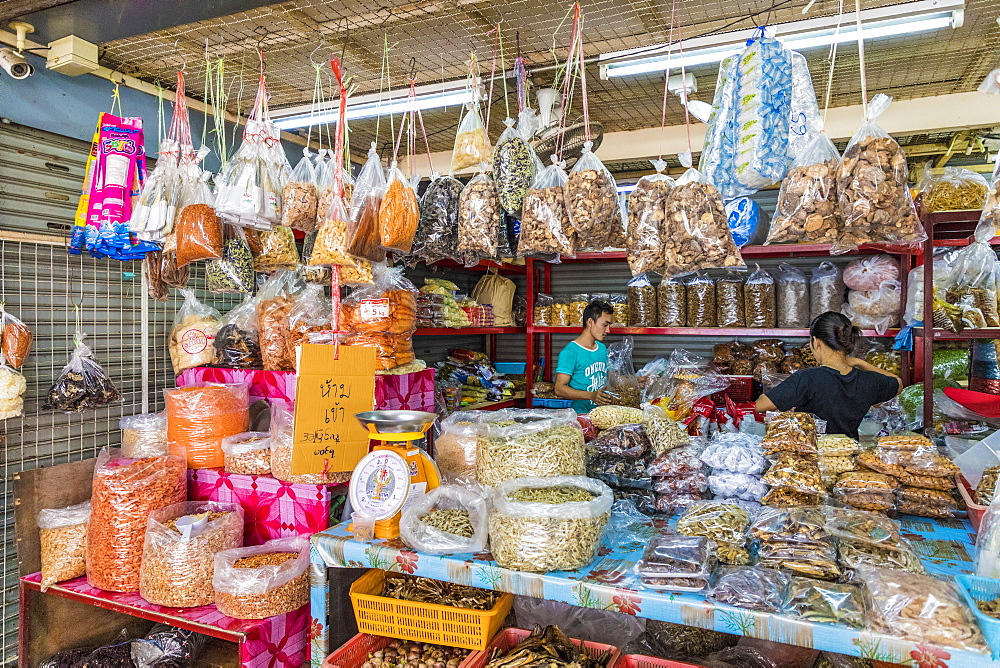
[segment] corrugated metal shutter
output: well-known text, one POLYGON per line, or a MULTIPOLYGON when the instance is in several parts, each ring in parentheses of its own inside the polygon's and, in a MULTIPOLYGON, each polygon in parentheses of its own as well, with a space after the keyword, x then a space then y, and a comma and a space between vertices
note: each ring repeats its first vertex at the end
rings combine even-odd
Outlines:
MULTIPOLYGON (((2 425, 5 441, 3 452, 3 618, 0 633, 3 665, 16 663, 18 574, 13 519, 12 478, 18 471, 94 457, 103 446, 120 443, 119 417, 143 412, 141 318, 143 295, 140 263, 96 260, 87 255, 69 256, 65 249, 66 232, 72 224, 89 146, 83 142, 12 124, 0 126, 0 299, 34 331, 34 348, 22 370, 27 382, 23 417, 6 420, 2 425), (125 398, 121 404, 70 415, 41 409, 46 395, 73 350, 72 334, 78 326, 88 335, 85 340, 125 398)), ((166 346, 173 318, 182 300, 174 290, 170 301, 163 303, 147 300, 149 328, 148 411, 162 410, 162 388, 175 385, 166 346)), ((225 312, 234 301, 233 296, 211 295, 198 288, 197 297, 225 312)), ((205 285, 200 267, 192 272, 192 287, 205 285)))

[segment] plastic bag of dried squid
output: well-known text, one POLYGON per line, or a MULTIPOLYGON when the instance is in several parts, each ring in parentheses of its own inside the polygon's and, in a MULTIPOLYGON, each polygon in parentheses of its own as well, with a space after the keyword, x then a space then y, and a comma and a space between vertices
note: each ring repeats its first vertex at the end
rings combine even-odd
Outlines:
POLYGON ((569 219, 577 238, 577 247, 601 250, 607 246, 614 230, 622 225, 615 180, 603 163, 591 150, 593 143, 589 141, 584 143, 581 156, 570 172, 565 188, 569 219))
POLYGON ((877 120, 890 104, 892 97, 879 93, 868 103, 866 118, 847 146, 837 172, 838 201, 842 227, 831 253, 839 254, 850 252, 865 243, 881 243, 907 247, 917 246, 927 238, 924 228, 917 216, 908 185, 908 167, 905 153, 896 141, 877 124, 877 120))
POLYGON ((538 174, 525 197, 521 222, 521 229, 518 241, 518 255, 524 257, 539 254, 555 254, 571 255, 575 254, 574 231, 570 224, 566 203, 565 188, 568 177, 561 163, 554 154, 551 158, 552 163, 538 174))
POLYGON ((499 566, 516 570, 542 573, 554 570, 573 570, 583 567, 594 559, 601 544, 614 499, 611 489, 601 481, 581 476, 557 476, 548 478, 526 477, 507 481, 495 489, 492 497, 493 507, 489 524, 491 551, 499 566))
POLYGON ((668 164, 661 160, 652 160, 652 164, 656 170, 655 174, 644 176, 638 181, 628 200, 628 220, 626 236, 626 244, 628 260, 633 277, 649 271, 661 271, 663 264, 663 246, 661 234, 665 213, 665 205, 667 197, 674 186, 674 179, 661 173, 668 164))
POLYGON ((385 250, 410 253, 420 216, 419 205, 416 193, 394 160, 389 170, 386 189, 380 205, 378 220, 381 247, 385 250))
POLYGON ((315 167, 313 159, 308 148, 304 148, 302 157, 292 171, 288 181, 282 189, 281 225, 308 232, 316 228, 318 194, 317 196, 315 167))
POLYGON ((840 155, 833 143, 825 133, 820 133, 807 143, 796 157, 780 188, 775 214, 772 220, 766 244, 790 242, 831 243, 836 240, 840 225, 837 203, 836 173, 840 162, 840 155))
POLYGON ((483 488, 446 484, 433 489, 404 510, 400 523, 401 538, 406 545, 420 552, 430 554, 469 554, 485 551, 488 535, 488 503, 483 488))
POLYGON ((700 269, 745 267, 739 250, 734 241, 721 197, 713 185, 707 181, 699 171, 691 167, 692 159, 689 151, 680 155, 681 164, 689 169, 676 182, 665 203, 665 218, 661 233, 663 245, 664 275, 674 276, 692 272, 700 269))

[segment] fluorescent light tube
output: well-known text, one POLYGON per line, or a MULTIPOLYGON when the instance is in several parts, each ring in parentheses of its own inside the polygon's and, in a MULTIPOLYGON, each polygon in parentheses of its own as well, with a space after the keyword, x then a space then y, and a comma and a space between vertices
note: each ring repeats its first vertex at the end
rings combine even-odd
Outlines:
MULTIPOLYGON (((374 117, 380 115, 398 114, 466 104, 474 100, 474 91, 467 89, 434 94, 419 95, 414 98, 404 97, 389 99, 378 102, 354 105, 348 104, 345 117, 348 121, 374 117)), ((274 125, 281 130, 287 130, 322 124, 337 123, 339 118, 339 110, 331 108, 327 108, 313 114, 307 113, 284 117, 275 118, 274 125)))
MULTIPOLYGON (((654 48, 657 54, 616 62, 606 62, 601 65, 601 77, 605 78, 637 75, 717 63, 742 49, 755 29, 705 38, 695 38, 686 43, 696 47, 705 44, 704 48, 693 48, 666 53, 669 44, 654 48)), ((863 11, 861 36, 866 40, 900 36, 959 26, 964 1, 923 0, 919 2, 863 11), (890 11, 897 10, 897 16, 890 11)), ((858 30, 850 14, 844 14, 839 32, 836 28, 836 17, 812 19, 777 25, 778 36, 789 49, 800 50, 829 46, 836 43, 858 41, 858 30)), ((607 61, 638 54, 649 49, 633 49, 628 51, 602 54, 599 59, 607 61)))

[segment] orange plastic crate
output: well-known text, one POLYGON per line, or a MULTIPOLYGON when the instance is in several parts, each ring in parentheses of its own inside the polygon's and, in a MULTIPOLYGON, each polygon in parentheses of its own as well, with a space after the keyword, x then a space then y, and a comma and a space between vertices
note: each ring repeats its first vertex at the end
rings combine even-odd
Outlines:
MULTIPOLYGON (((331 654, 325 658, 322 664, 322 668, 359 668, 367 661, 370 654, 387 646, 393 638, 363 633, 359 633, 331 654)), ((458 668, 467 668, 471 662, 478 662, 481 652, 473 651, 464 659, 458 668)))
MULTIPOLYGON (((463 662, 462 668, 484 668, 494 653, 502 653, 512 648, 530 635, 530 631, 516 628, 506 628, 496 636, 486 649, 473 661, 471 656, 467 662, 463 662)), ((606 651, 612 651, 611 659, 608 664, 609 668, 615 666, 620 651, 616 646, 597 643, 586 642, 573 638, 569 639, 575 644, 582 647, 590 657, 595 658, 606 651)))
POLYGON ((514 601, 513 594, 504 593, 491 611, 474 610, 442 605, 406 601, 380 596, 386 578, 400 578, 404 576, 373 568, 351 586, 350 595, 359 632, 401 639, 426 642, 475 650, 484 650, 500 628, 514 601))
POLYGON ((695 664, 642 655, 622 655, 612 668, 701 668, 701 664, 695 664))

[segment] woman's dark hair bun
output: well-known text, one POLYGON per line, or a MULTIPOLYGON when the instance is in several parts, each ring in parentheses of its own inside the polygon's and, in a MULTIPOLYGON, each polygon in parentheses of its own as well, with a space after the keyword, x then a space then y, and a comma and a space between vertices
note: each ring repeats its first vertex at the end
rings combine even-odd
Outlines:
POLYGON ((838 312, 828 311, 817 316, 813 321, 810 327, 810 335, 820 340, 833 350, 851 354, 857 349, 862 337, 862 333, 860 329, 852 324, 846 316, 838 312))

